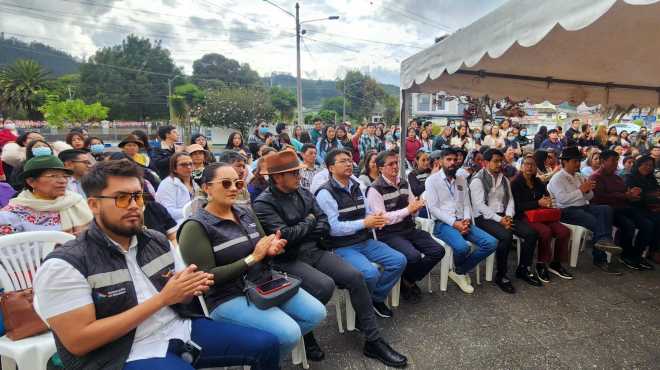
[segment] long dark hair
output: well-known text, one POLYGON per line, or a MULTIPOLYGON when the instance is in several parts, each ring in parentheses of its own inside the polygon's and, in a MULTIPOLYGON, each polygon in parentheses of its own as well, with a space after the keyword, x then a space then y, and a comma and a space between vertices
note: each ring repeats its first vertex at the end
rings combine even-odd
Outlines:
POLYGON ((374 151, 369 151, 363 160, 360 165, 360 174, 363 175, 369 176, 369 164, 371 160, 375 155, 376 157, 378 153, 374 151))
MULTIPOLYGON (((233 141, 236 136, 239 136, 241 139, 241 143, 238 148, 242 149, 243 147, 244 149, 244 141, 241 133, 239 132, 234 132, 230 134, 226 145, 226 149, 234 149, 233 141)), ((195 143, 194 142, 194 139, 193 141, 191 144, 195 143)))
POLYGON ((209 151, 208 144, 208 138, 204 135, 201 133, 196 133, 191 136, 190 145, 191 143, 191 145, 196 143, 196 139, 200 137, 204 137, 206 141, 204 148, 205 150, 209 151))
MULTIPOLYGON (((647 154, 640 157, 636 160, 630 173, 634 176, 642 176, 639 172, 639 167, 643 164, 648 161, 652 163, 652 165, 655 165, 655 160, 651 155, 647 154)), ((653 171, 652 170, 650 174, 646 176, 649 180, 651 180, 655 181, 655 176, 653 171)))
POLYGON ((548 152, 544 150, 537 150, 534 154, 534 159, 536 163, 537 167, 537 169, 541 171, 542 172, 546 172, 546 169, 545 162, 548 157, 548 152))

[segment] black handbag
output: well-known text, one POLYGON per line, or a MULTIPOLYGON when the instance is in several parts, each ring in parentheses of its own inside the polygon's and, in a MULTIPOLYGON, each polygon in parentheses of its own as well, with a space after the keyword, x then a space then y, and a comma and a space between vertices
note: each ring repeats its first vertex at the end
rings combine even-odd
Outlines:
POLYGON ((255 283, 250 281, 244 277, 244 292, 248 302, 263 310, 281 305, 293 297, 299 290, 302 280, 298 277, 284 273, 282 273, 272 270, 270 279, 261 283, 255 283))

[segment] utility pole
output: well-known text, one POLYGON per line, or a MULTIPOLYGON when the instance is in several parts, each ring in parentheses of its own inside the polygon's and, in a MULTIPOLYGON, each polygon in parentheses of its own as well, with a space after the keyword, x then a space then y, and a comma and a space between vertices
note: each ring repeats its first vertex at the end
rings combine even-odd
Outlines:
POLYGON ((346 78, 344 78, 343 87, 343 116, 342 118, 343 122, 346 122, 346 78))
POLYGON ((168 79, 168 98, 169 118, 169 123, 172 124, 173 120, 173 115, 172 100, 171 102, 172 96, 172 83, 174 79, 173 77, 172 79, 168 79))
POLYGON ((298 125, 304 125, 303 101, 302 94, 301 64, 301 55, 300 50, 301 34, 299 14, 299 3, 296 3, 295 7, 296 37, 297 63, 297 98, 298 120, 298 125))

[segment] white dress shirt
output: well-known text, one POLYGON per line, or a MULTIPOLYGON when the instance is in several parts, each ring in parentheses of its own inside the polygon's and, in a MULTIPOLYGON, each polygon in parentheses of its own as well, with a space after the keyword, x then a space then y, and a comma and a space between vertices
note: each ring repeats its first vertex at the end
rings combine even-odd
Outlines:
POLYGON ((547 187, 548 191, 555 201, 557 208, 563 208, 584 206, 589 204, 594 195, 592 190, 587 193, 583 193, 578 187, 586 180, 582 175, 577 172, 573 175, 571 175, 563 169, 562 169, 550 179, 547 187))
POLYGON ((451 226, 458 220, 471 219, 471 214, 470 203, 468 197, 468 187, 465 178, 461 177, 456 177, 452 182, 445 174, 443 169, 427 177, 424 196, 427 209, 434 218, 451 226))
MULTIPOLYGON (((78 270, 64 260, 55 258, 47 260, 38 270, 34 282, 35 301, 38 306, 38 312, 46 319, 89 305, 94 304, 90 284, 78 270)), ((150 358, 163 358, 166 354, 170 339, 180 339, 185 342, 191 339, 191 320, 180 318, 170 307, 164 307, 137 326, 133 343, 126 362, 150 358)), ((123 251, 127 265, 137 295, 138 305, 159 293, 148 278, 141 270, 137 261, 137 238, 133 236, 128 251, 123 251)), ((172 252, 176 267, 179 271, 185 266, 178 253, 172 252)), ((113 243, 118 244, 111 239, 113 243)))
POLYGON ((509 182, 504 177, 500 172, 496 178, 488 170, 484 169, 485 175, 491 177, 493 185, 488 194, 484 194, 484 188, 480 179, 474 176, 470 184, 470 190, 475 217, 483 216, 484 218, 500 222, 502 218, 498 213, 503 213, 507 216, 513 218, 515 214, 515 205, 509 182), (503 204, 505 193, 505 186, 508 187, 509 196, 508 204, 503 204), (488 206, 485 201, 487 195, 488 206))

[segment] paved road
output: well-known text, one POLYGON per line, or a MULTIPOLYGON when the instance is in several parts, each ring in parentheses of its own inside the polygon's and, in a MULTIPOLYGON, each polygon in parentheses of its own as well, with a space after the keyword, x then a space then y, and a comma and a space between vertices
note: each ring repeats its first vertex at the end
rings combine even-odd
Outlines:
MULTIPOLYGON (((491 283, 486 282, 476 288, 474 294, 469 296, 461 293, 451 281, 447 292, 439 292, 439 275, 434 276, 434 293, 425 293, 423 301, 416 305, 410 305, 403 301, 392 319, 379 319, 386 337, 391 344, 409 357, 409 369, 574 369, 578 368, 601 369, 660 369, 660 270, 651 272, 631 272, 626 269, 621 277, 609 277, 592 266, 589 250, 582 253, 575 274, 577 279, 570 281, 555 279, 541 288, 528 286, 514 278, 518 293, 512 296, 504 293, 491 283)), ((310 364, 310 369, 385 369, 384 365, 363 356, 361 352, 363 342, 360 334, 355 332, 338 334, 334 306, 331 302, 328 306, 328 318, 317 332, 317 338, 327 354, 326 361, 310 364)), ((285 369, 301 369, 292 365, 288 358, 285 369)))

